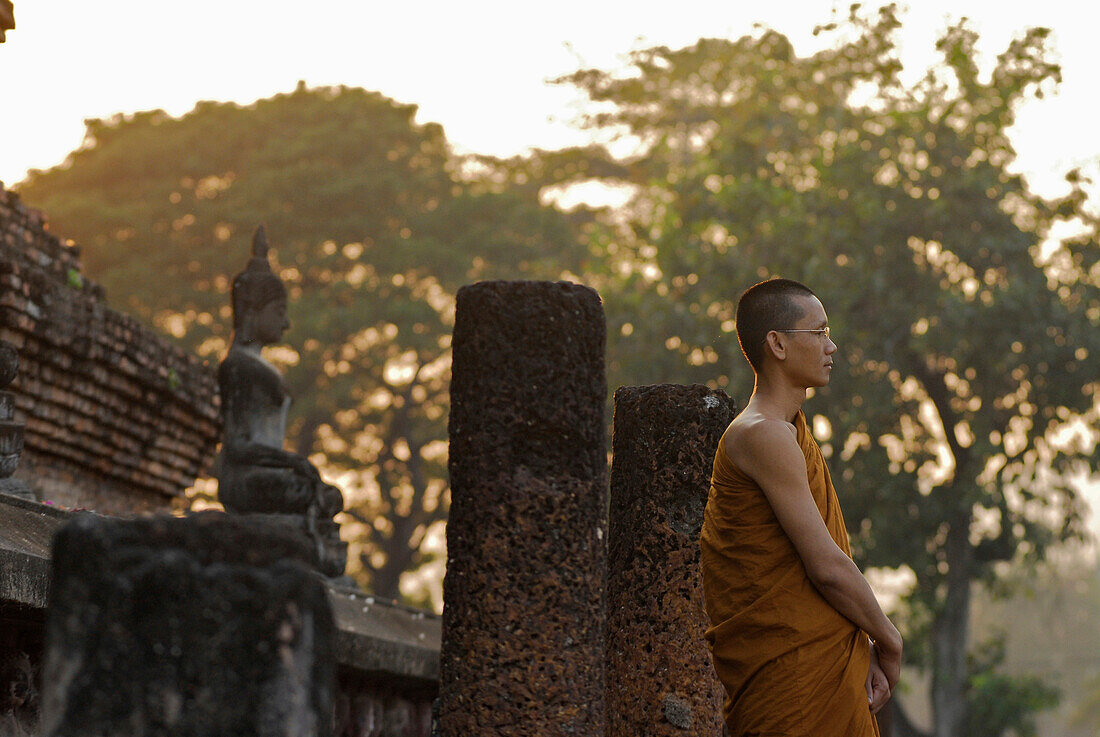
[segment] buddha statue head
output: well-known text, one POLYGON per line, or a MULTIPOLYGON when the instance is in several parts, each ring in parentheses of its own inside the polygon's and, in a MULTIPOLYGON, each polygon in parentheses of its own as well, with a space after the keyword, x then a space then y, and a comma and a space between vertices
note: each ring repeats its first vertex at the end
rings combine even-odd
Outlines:
POLYGON ((245 345, 253 344, 268 345, 278 342, 289 325, 286 315, 287 303, 287 291, 283 283, 272 271, 268 258, 269 247, 263 225, 256 229, 252 244, 252 256, 244 270, 234 277, 231 286, 231 301, 233 313, 234 343, 245 345))

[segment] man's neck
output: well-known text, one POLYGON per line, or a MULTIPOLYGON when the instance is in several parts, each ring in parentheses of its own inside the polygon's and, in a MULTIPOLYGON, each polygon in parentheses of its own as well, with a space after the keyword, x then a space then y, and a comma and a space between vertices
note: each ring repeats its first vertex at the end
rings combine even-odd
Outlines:
POLYGON ((770 418, 793 422, 806 398, 806 388, 793 385, 785 381, 777 381, 764 375, 757 375, 754 390, 749 402, 760 414, 770 418))

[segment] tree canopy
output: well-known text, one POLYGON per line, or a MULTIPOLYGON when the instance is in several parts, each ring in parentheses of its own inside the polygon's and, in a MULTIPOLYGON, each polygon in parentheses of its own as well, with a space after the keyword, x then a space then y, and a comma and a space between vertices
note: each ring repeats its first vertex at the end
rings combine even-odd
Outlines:
POLYGON ((657 47, 634 52, 625 72, 583 69, 558 81, 580 87, 594 104, 587 126, 635 141, 637 154, 618 159, 598 149, 547 153, 538 167, 546 187, 591 179, 631 188, 632 198, 595 240, 608 259, 602 290, 608 302, 613 384, 697 380, 730 387, 743 403, 752 381, 732 333, 736 297, 748 285, 775 274, 804 281, 822 297, 839 346, 831 382, 806 409, 837 479, 858 559, 863 565, 911 571, 914 584, 903 602, 911 663, 931 670, 935 735, 977 734, 969 717, 1010 692, 1023 710, 1049 701, 1029 700, 985 675, 996 649, 971 640, 968 608, 974 582, 992 581, 1005 561, 1041 558, 1052 543, 1084 533, 1071 479, 1082 471, 1094 472, 1100 344, 1100 252, 1079 173, 1068 172, 1067 196, 1049 202, 1037 196, 1009 168, 1015 156, 1008 132, 1020 101, 1048 93, 1060 79, 1043 29, 1031 29, 1007 46, 988 76, 978 73, 975 33, 963 22, 950 27, 937 43, 941 61, 913 86, 903 83, 893 37, 900 23, 893 5, 868 14, 856 6, 847 18, 818 29, 832 41, 824 51, 799 57, 786 37, 766 29, 737 40, 705 39, 683 49, 657 47), (1049 236, 1068 225, 1082 235, 1058 241, 1049 236))
POLYGON ((54 231, 83 245, 86 273, 104 286, 112 305, 152 322, 201 354, 219 360, 231 331, 228 282, 247 262, 250 233, 264 222, 290 295, 291 331, 270 357, 284 368, 293 404, 289 434, 296 451, 312 456, 328 477, 344 484, 350 514, 358 520, 363 580, 379 595, 397 598, 400 575, 429 562, 420 547, 430 527, 440 528, 446 517, 446 426, 453 295, 460 284, 487 278, 558 278, 564 270, 580 270, 583 257, 571 219, 539 204, 533 192, 505 191, 462 177, 439 125, 416 123, 416 106, 399 104, 377 93, 345 87, 310 89, 300 84, 296 90, 248 105, 205 102, 178 119, 157 110, 87 122, 86 142, 61 167, 34 173, 16 188, 27 201, 46 210, 54 231))

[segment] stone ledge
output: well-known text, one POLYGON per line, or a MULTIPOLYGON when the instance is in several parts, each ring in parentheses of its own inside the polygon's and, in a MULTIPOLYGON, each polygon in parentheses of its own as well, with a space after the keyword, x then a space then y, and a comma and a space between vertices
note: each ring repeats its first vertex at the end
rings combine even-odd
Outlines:
POLYGON ((439 677, 439 653, 441 638, 441 620, 436 614, 377 599, 366 593, 339 587, 329 587, 329 597, 337 627, 336 644, 337 659, 340 664, 368 673, 387 673, 436 682, 439 677))
MULTIPOLYGON (((328 594, 337 627, 336 648, 338 665, 365 674, 435 682, 439 676, 440 619, 437 615, 375 598, 368 594, 345 587, 328 585, 328 594)), ((0 603, 10 603, 43 610, 48 606, 50 576, 50 542, 57 529, 69 519, 72 513, 46 505, 0 494, 0 603)))

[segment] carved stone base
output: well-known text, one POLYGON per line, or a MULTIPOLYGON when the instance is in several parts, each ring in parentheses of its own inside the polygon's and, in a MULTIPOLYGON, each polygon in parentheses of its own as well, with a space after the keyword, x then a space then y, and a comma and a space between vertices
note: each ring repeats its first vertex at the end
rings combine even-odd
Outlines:
POLYGON ((347 543, 341 540, 339 534, 339 525, 332 520, 324 519, 310 519, 304 515, 273 513, 246 513, 239 516, 246 520, 259 520, 282 527, 307 537, 314 558, 310 562, 328 578, 336 578, 343 575, 347 564, 347 543))
POLYGON ((334 667, 334 624, 324 584, 301 562, 306 556, 300 537, 267 525, 216 512, 206 512, 183 519, 161 518, 122 521, 78 514, 54 538, 53 576, 43 677, 42 734, 86 737, 109 734, 118 737, 255 735, 259 737, 330 737, 334 667))
POLYGON ((340 538, 340 525, 331 519, 312 520, 312 528, 308 534, 317 547, 322 573, 331 578, 337 578, 344 575, 347 563, 347 543, 340 538))
POLYGON ((0 494, 4 494, 31 501, 38 501, 37 495, 34 492, 25 482, 20 479, 10 478, 0 478, 0 494))

